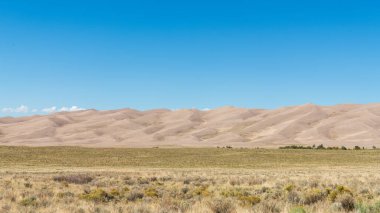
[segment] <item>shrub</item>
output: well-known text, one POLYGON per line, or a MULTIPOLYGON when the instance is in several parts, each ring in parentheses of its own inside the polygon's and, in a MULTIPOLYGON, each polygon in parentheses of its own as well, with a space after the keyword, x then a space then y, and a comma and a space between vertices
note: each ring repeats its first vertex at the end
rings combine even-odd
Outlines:
POLYGON ((59 198, 72 197, 74 197, 74 193, 70 192, 60 192, 55 195, 59 198))
POLYGON ((287 198, 288 202, 295 204, 298 204, 301 200, 298 193, 293 191, 292 191, 288 193, 287 198))
POLYGON ((365 205, 361 203, 360 203, 356 205, 356 209, 358 213, 376 213, 380 212, 380 202, 378 202, 372 205, 365 205))
POLYGON ((115 197, 119 197, 121 194, 119 190, 115 189, 111 189, 110 193, 109 194, 115 197))
POLYGON ((124 182, 125 184, 129 185, 133 185, 137 182, 135 180, 131 179, 125 179, 124 182))
POLYGON ((181 189, 181 191, 183 194, 187 194, 188 191, 189 193, 189 188, 185 187, 181 189))
POLYGON ((289 213, 306 213, 305 209, 303 207, 299 206, 300 207, 294 207, 291 209, 290 209, 289 213))
POLYGON ((324 145, 322 144, 321 144, 317 146, 317 149, 325 149, 324 145))
POLYGON ((362 149, 358 146, 356 146, 355 145, 354 150, 360 150, 362 149))
POLYGON ((230 180, 229 183, 229 184, 233 186, 237 185, 241 185, 241 180, 238 178, 234 178, 230 180))
POLYGON ((339 150, 339 147, 327 147, 328 150, 339 150))
POLYGON ((190 184, 191 180, 189 179, 185 179, 183 182, 183 184, 187 185, 190 184))
POLYGON ((288 192, 292 191, 295 187, 293 184, 289 184, 285 186, 284 189, 284 190, 288 192))
POLYGON ((249 193, 245 191, 240 188, 234 188, 230 189, 226 189, 221 191, 220 193, 222 196, 229 197, 233 197, 248 196, 249 194, 249 193))
POLYGON ((237 198, 242 202, 243 205, 249 206, 253 206, 259 203, 260 203, 261 199, 259 197, 253 196, 241 196, 237 198))
POLYGON ((231 200, 227 199, 217 199, 210 202, 209 201, 208 206, 213 213, 234 213, 236 212, 236 208, 231 200))
POLYGON ((277 202, 273 201, 268 201, 270 202, 266 201, 268 202, 261 202, 260 205, 259 203, 257 208, 259 211, 257 212, 274 213, 280 213, 281 211, 279 207, 278 206, 277 202))
POLYGON ((28 183, 24 183, 24 186, 27 188, 32 188, 33 185, 31 183, 27 182, 28 183))
POLYGON ((173 179, 172 177, 168 176, 162 176, 164 177, 160 177, 159 180, 165 182, 165 181, 169 181, 173 179))
POLYGON ((25 206, 35 206, 37 205, 37 201, 36 197, 32 196, 34 197, 31 197, 25 198, 20 201, 20 205, 25 206))
POLYGON ((113 196, 105 191, 101 189, 95 189, 95 190, 88 192, 90 193, 85 193, 81 195, 80 194, 80 198, 91 201, 98 202, 108 202, 115 198, 113 196))
POLYGON ((142 185, 145 184, 149 184, 149 180, 141 177, 139 177, 137 181, 138 181, 138 183, 142 185))
POLYGON ((186 212, 190 207, 191 206, 190 203, 182 200, 174 199, 168 197, 164 197, 166 198, 162 199, 159 205, 160 207, 160 213, 171 213, 182 212, 186 212))
POLYGON ((300 146, 294 145, 291 145, 287 146, 279 147, 279 149, 311 149, 315 148, 315 144, 313 147, 309 146, 305 146, 299 145, 300 146))
POLYGON ((127 197, 127 200, 129 201, 133 201, 132 202, 143 198, 144 196, 144 194, 140 192, 134 191, 132 191, 132 193, 131 191, 127 197))
POLYGON ((146 188, 144 192, 145 196, 150 197, 159 197, 158 192, 155 188, 148 188, 147 190, 146 188))
POLYGON ((329 194, 328 196, 330 201, 334 202, 338 196, 339 195, 346 194, 344 193, 351 195, 352 197, 352 192, 347 188, 341 185, 338 185, 334 190, 328 189, 327 188, 327 193, 329 194))
POLYGON ((204 196, 209 196, 210 194, 210 193, 207 188, 209 187, 205 186, 201 186, 199 187, 198 187, 193 190, 193 195, 204 196))
POLYGON ((324 193, 318 189, 314 189, 304 194, 303 201, 304 204, 309 205, 316 203, 320 201, 324 200, 325 196, 326 196, 325 193, 324 193))
POLYGON ((59 176, 57 176, 53 177, 53 180, 59 182, 64 182, 78 184, 85 184, 90 182, 94 179, 92 177, 87 175, 81 174, 77 174, 75 175, 71 175, 63 176, 65 175, 59 176))
POLYGON ((338 198, 338 202, 341 203, 342 208, 346 211, 350 211, 354 210, 355 206, 355 202, 354 198, 351 195, 345 194, 343 195, 342 196, 338 198))

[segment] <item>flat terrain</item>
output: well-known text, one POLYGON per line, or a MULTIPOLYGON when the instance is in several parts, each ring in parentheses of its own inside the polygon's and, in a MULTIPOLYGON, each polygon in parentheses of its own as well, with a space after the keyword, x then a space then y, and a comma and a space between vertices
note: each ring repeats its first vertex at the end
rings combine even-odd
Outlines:
POLYGON ((73 112, 64 112, 40 116, 9 118, 0 118, 0 145, 11 146, 63 146, 106 147, 148 148, 157 147, 211 147, 224 146, 256 148, 257 147, 274 148, 287 145, 308 145, 343 146, 352 147, 357 146, 370 148, 374 146, 380 147, 380 104, 321 106, 310 104, 288 107, 270 110, 229 107, 223 107, 211 110, 182 109, 178 110, 161 109, 142 111, 127 109, 105 111, 89 110, 73 112))
POLYGON ((269 169, 292 168, 308 168, 312 169, 321 168, 345 167, 350 168, 380 168, 380 150, 291 150, 269 149, 237 149, 215 148, 183 148, 173 149, 151 148, 142 149, 114 148, 91 148, 69 147, 0 147, 0 168, 18 168, 16 167, 45 168, 83 167, 90 168, 100 167, 111 168, 224 168, 269 169))
POLYGON ((267 149, 186 148, 172 149, 151 148, 147 149, 123 149, 63 147, 0 147, 0 212, 12 213, 25 212, 110 213, 249 213, 340 213, 348 212, 365 213, 380 213, 380 150, 289 150, 267 149))

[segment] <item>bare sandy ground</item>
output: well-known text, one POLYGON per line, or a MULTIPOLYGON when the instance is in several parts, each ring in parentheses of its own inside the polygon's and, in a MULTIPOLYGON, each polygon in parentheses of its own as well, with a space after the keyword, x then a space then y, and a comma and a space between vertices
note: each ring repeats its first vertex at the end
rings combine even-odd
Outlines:
POLYGON ((321 106, 309 104, 298 106, 288 107, 272 110, 250 109, 226 107, 205 111, 191 109, 173 110, 162 109, 143 111, 128 109, 105 111, 88 110, 84 111, 58 113, 49 115, 15 118, 0 118, 0 145, 19 146, 75 146, 98 147, 212 147, 221 146, 244 147, 275 147, 287 145, 304 145, 323 144, 327 146, 347 146, 351 147, 356 145, 368 147, 376 146, 380 148, 380 104, 321 106))

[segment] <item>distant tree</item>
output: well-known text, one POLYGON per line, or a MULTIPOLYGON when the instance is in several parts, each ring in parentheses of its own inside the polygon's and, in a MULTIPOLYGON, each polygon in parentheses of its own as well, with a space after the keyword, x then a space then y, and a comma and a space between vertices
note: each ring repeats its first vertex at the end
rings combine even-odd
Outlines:
POLYGON ((355 146, 354 149, 355 150, 359 150, 362 149, 358 146, 355 146))
POLYGON ((342 145, 341 150, 347 150, 347 149, 344 145, 343 147, 342 145))
POLYGON ((325 149, 324 145, 322 144, 321 144, 317 146, 317 149, 325 149))
POLYGON ((377 147, 376 146, 372 146, 373 149, 377 149, 377 147))
POLYGON ((312 147, 314 149, 316 146, 314 143, 312 147))

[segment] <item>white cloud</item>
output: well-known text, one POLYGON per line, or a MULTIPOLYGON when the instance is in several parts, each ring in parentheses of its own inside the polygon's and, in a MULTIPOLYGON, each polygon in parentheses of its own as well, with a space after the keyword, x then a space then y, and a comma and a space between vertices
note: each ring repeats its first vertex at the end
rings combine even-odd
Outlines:
POLYGON ((6 114, 13 113, 27 113, 29 112, 29 108, 27 106, 23 105, 20 106, 15 108, 11 108, 7 107, 8 108, 3 108, 2 107, 1 112, 6 114))
POLYGON ((73 106, 71 107, 63 107, 59 110, 62 112, 71 112, 85 110, 84 108, 81 108, 77 106, 73 106))
POLYGON ((20 105, 19 107, 13 108, 7 107, 0 109, 0 113, 7 114, 26 114, 30 112, 33 113, 47 113, 49 114, 59 112, 72 112, 84 110, 86 109, 77 106, 65 107, 57 108, 59 107, 54 106, 46 108, 41 109, 41 110, 33 108, 34 109, 29 109, 29 107, 24 105, 20 105))
POLYGON ((1 112, 4 113, 13 113, 14 111, 14 109, 12 108, 2 108, 1 112))
POLYGON ((29 108, 27 106, 23 105, 20 106, 15 109, 16 114, 17 113, 28 113, 29 112, 29 108))
POLYGON ((57 107, 56 106, 52 106, 54 107, 45 108, 41 110, 42 112, 47 113, 53 113, 57 112, 57 107))
POLYGON ((56 106, 52 106, 54 107, 46 108, 42 109, 41 111, 45 113, 49 113, 50 115, 50 113, 61 112, 72 112, 84 110, 86 109, 76 106, 69 107, 65 107, 57 108, 56 106))

